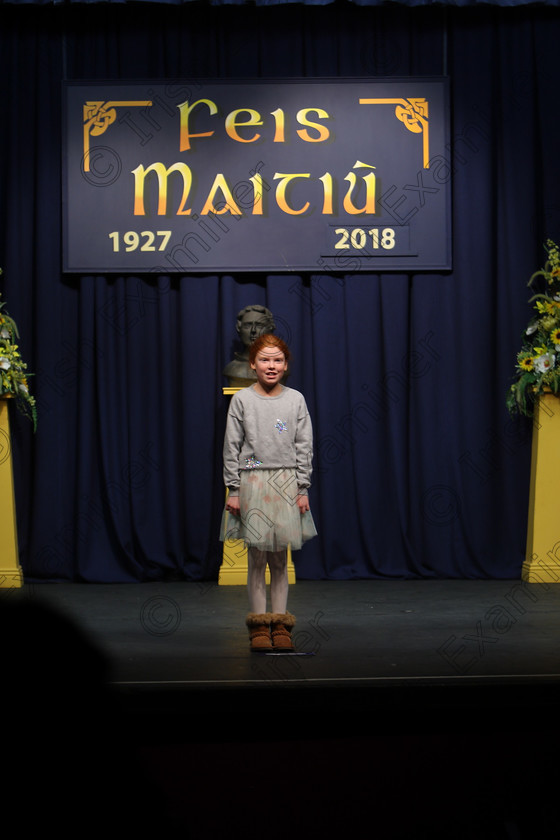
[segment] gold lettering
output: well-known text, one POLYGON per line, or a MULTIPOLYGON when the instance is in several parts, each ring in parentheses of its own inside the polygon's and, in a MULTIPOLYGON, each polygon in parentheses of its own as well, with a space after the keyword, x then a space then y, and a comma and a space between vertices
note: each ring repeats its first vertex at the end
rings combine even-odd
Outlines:
POLYGON ((263 215, 263 183, 262 176, 258 173, 257 173, 248 180, 253 184, 254 192, 253 215, 263 215))
POLYGON ((274 179, 281 179, 276 190, 276 197, 277 203, 281 210, 291 215, 299 215, 305 213, 309 206, 309 202, 307 202, 301 210, 293 210, 288 204, 286 197, 286 191, 292 180, 296 178, 310 178, 310 173, 298 173, 289 174, 275 173, 274 179))
POLYGON ((182 162, 178 162, 169 167, 165 167, 164 163, 158 162, 151 165, 145 169, 143 165, 139 165, 132 173, 135 179, 134 202, 134 215, 146 215, 144 202, 145 192, 145 178, 151 172, 155 172, 158 179, 158 215, 167 215, 167 187, 169 175, 174 172, 180 173, 183 181, 183 191, 181 203, 176 215, 187 215, 191 214, 191 209, 185 209, 185 205, 188 198, 192 183, 192 174, 188 165, 182 162))
POLYGON ((280 107, 271 113, 275 120, 275 125, 276 127, 273 142, 278 143, 278 142, 283 143, 285 140, 285 117, 284 112, 280 107))
POLYGON ((241 216, 242 212, 235 201, 229 186, 223 174, 218 173, 215 178, 212 186, 205 203, 201 211, 201 215, 205 215, 209 213, 213 213, 219 215, 229 212, 235 215, 241 216), (214 204, 214 198, 219 189, 224 197, 224 202, 219 202, 220 208, 218 209, 214 204))
POLYGON ((187 101, 177 106, 180 111, 180 152, 191 149, 190 139, 196 137, 207 137, 213 135, 214 131, 204 132, 195 134, 191 134, 189 130, 189 120, 191 113, 197 105, 202 104, 207 105, 211 116, 215 115, 218 109, 215 103, 207 99, 201 99, 189 105, 187 101))
POLYGON ((328 171, 318 179, 323 183, 324 192, 324 196, 322 214, 327 215, 333 213, 333 181, 332 176, 328 171))
MULTIPOLYGON (((346 212, 351 215, 366 214, 375 214, 376 202, 376 178, 375 173, 369 173, 365 176, 362 176, 366 186, 366 202, 363 208, 357 208, 352 202, 352 193, 357 182, 357 178, 354 172, 349 172, 345 179, 351 184, 344 198, 343 205, 346 212)), ((366 167, 374 170, 373 166, 357 161, 352 169, 366 167)))
POLYGON ((229 113, 226 119, 225 124, 226 131, 229 137, 237 142, 249 143, 259 139, 261 135, 258 133, 247 139, 240 137, 237 131, 237 127, 262 125, 262 120, 259 113, 253 109, 238 109, 229 113), (246 121, 236 121, 237 114, 246 113, 250 114, 250 119, 246 121))
POLYGON ((303 140, 307 142, 323 142, 328 139, 330 133, 327 127, 318 123, 313 122, 307 119, 307 114, 314 111, 320 119, 328 119, 329 115, 326 111, 320 108, 306 108, 298 111, 296 117, 299 124, 315 129, 319 132, 319 137, 312 137, 306 129, 301 129, 297 131, 298 136, 303 140))

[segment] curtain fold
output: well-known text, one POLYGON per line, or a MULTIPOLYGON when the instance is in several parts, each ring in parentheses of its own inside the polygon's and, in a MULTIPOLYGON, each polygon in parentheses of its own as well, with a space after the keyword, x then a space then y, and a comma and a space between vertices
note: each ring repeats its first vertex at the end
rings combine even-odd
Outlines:
POLYGON ((320 535, 294 557, 300 579, 405 578, 518 578, 525 550, 531 423, 508 417, 503 404, 529 311, 526 281, 544 260, 543 240, 558 237, 557 109, 555 56, 560 26, 557 10, 540 6, 520 9, 363 7, 357 4, 200 6, 194 18, 189 5, 69 4, 20 9, 7 3, 0 6, 0 64, 6 119, 0 142, 0 255, 2 295, 21 330, 20 350, 35 375, 30 384, 38 399, 39 429, 34 437, 26 421, 13 414, 13 437, 21 559, 27 579, 102 582, 216 579, 222 555, 218 537, 223 498, 221 451, 227 404, 221 371, 238 346, 234 318, 246 304, 261 303, 271 308, 294 356, 289 384, 305 393, 314 422, 315 456, 311 502, 320 535), (452 100, 453 272, 398 274, 68 276, 61 274, 61 81, 65 79, 168 79, 391 75, 450 74, 452 100))
MULTIPOLYGON (((151 4, 155 5, 178 6, 197 4, 221 7, 230 5, 237 6, 255 5, 261 7, 268 7, 282 5, 326 6, 338 2, 338 0, 0 0, 0 4, 16 5, 61 6, 72 5, 76 6, 105 4, 114 6, 151 4)), ((391 0, 391 4, 412 7, 421 7, 446 6, 463 8, 468 7, 495 6, 511 8, 534 5, 555 7, 560 5, 560 0, 391 0)), ((378 7, 387 5, 387 0, 348 0, 348 2, 361 7, 378 7)))

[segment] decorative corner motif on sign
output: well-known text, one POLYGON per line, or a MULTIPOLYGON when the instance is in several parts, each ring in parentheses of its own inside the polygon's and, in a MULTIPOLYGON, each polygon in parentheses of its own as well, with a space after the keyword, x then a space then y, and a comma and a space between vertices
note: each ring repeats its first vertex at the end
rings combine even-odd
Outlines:
POLYGON ((89 172, 90 144, 90 136, 96 137, 102 135, 111 124, 115 122, 117 114, 115 109, 122 106, 133 107, 148 107, 152 105, 152 101, 116 101, 112 102, 94 101, 84 102, 83 111, 83 125, 84 137, 83 141, 84 155, 84 171, 89 172))
POLYGON ((423 169, 429 169, 429 127, 428 110, 429 112, 428 100, 424 98, 412 98, 408 99, 400 98, 375 98, 371 99, 360 99, 359 104, 396 104, 395 115, 405 126, 410 132, 423 134, 423 169))

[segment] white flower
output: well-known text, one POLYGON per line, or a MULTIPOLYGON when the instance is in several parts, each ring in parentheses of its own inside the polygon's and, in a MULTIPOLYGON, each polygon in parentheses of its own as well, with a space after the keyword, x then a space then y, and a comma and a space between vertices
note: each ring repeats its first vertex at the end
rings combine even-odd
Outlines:
POLYGON ((538 328, 538 324, 537 323, 533 323, 528 326, 526 330, 526 334, 529 335, 533 334, 538 328))
POLYGON ((534 364, 535 369, 540 373, 546 373, 550 369, 554 367, 555 361, 555 355, 551 353, 547 353, 542 355, 535 359, 534 364))
POLYGON ((0 357, 0 369, 7 370, 11 367, 11 362, 5 357, 0 357))
POLYGON ((5 328, 4 326, 0 332, 0 339, 3 340, 7 340, 11 338, 11 335, 9 331, 6 327, 5 328))
POLYGON ((28 387, 25 384, 21 383, 20 383, 18 387, 19 387, 19 391, 23 393, 23 394, 27 396, 29 393, 28 387))

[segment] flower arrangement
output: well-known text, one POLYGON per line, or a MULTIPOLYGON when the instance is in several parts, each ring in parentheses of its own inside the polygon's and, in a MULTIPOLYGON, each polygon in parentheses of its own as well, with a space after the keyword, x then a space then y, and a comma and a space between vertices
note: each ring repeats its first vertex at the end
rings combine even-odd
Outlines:
POLYGON ((544 280, 544 290, 534 295, 528 302, 534 302, 535 313, 524 333, 522 347, 517 356, 516 381, 512 384, 506 400, 507 407, 512 414, 519 413, 529 416, 533 414, 535 403, 539 396, 547 390, 557 395, 560 390, 560 249, 550 238, 545 246, 548 256, 544 268, 534 273, 528 282, 529 287, 540 277, 544 280))
POLYGON ((36 401, 29 391, 26 372, 27 366, 21 358, 16 341, 19 337, 18 329, 14 321, 4 310, 5 302, 0 301, 0 398, 12 397, 15 401, 16 406, 23 414, 32 419, 34 432, 37 426, 37 418, 36 401))

